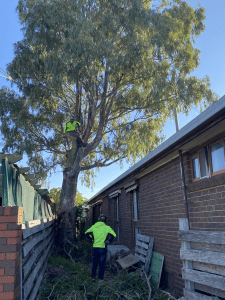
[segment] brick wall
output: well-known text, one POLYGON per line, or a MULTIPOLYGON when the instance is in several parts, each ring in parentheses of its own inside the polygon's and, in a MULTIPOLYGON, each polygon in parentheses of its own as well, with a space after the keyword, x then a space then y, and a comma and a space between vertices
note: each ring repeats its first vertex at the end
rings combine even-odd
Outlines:
POLYGON ((16 206, 14 207, 0 207, 0 299, 4 300, 13 299, 18 300, 19 298, 20 269, 20 252, 22 233, 23 209, 24 208, 16 206))
POLYGON ((142 234, 145 235, 154 237, 154 246, 153 251, 157 252, 164 255, 164 259, 163 272, 161 280, 161 284, 167 284, 172 289, 183 295, 184 282, 181 277, 182 261, 180 258, 180 250, 181 244, 178 240, 179 218, 185 218, 184 196, 183 192, 180 168, 179 158, 177 158, 140 179, 139 191, 141 230, 142 234))
MULTIPOLYGON (((184 281, 181 277, 182 261, 180 258, 180 252, 181 244, 178 240, 179 218, 185 218, 185 213, 184 198, 181 177, 179 158, 176 159, 159 168, 151 173, 139 179, 139 187, 140 222, 136 226, 141 228, 141 234, 154 237, 154 246, 153 251, 157 252, 165 256, 164 261, 163 270, 161 278, 161 285, 167 286, 183 295, 184 281)), ((133 203, 132 192, 126 193, 125 189, 121 187, 120 206, 120 243, 128 247, 134 253, 135 244, 133 228, 134 227, 133 216, 133 203)), ((108 214, 110 219, 113 220, 113 213, 116 217, 116 202, 115 198, 111 199, 104 198, 103 203, 108 201, 108 211, 106 211, 106 205, 103 206, 103 213, 108 214)), ((116 231, 116 222, 107 223, 116 231)), ((107 193, 109 194, 118 188, 114 187, 107 193)))
MULTIPOLYGON (((219 185, 212 187, 210 187, 202 190, 200 185, 202 180, 199 180, 199 188, 195 191, 187 193, 188 203, 189 207, 190 225, 190 229, 193 230, 222 231, 225 231, 225 185, 219 185)), ((191 166, 190 157, 187 157, 187 161, 185 167, 189 177, 187 178, 190 186, 192 181, 191 166)), ((222 174, 211 177, 209 180, 213 180, 215 177, 220 178, 224 175, 222 174)), ((197 186, 198 182, 194 184, 197 186)))

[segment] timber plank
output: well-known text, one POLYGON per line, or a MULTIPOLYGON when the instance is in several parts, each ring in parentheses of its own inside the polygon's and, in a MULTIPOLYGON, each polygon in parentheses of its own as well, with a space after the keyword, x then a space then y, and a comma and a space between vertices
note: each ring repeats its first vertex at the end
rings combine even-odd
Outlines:
POLYGON ((139 248, 135 247, 135 252, 139 253, 145 256, 146 258, 148 251, 144 249, 144 250, 141 248, 139 248))
POLYGON ((213 274, 211 274, 204 272, 182 268, 182 277, 184 280, 188 280, 205 285, 211 287, 225 291, 225 277, 213 274))
POLYGON ((188 242, 198 242, 202 243, 219 244, 225 244, 225 232, 219 231, 221 232, 211 231, 191 231, 179 230, 178 233, 178 240, 180 240, 188 242))
POLYGON ((144 263, 145 263, 146 259, 143 257, 135 253, 135 256, 144 263))
POLYGON ((211 287, 206 286, 196 283, 195 284, 195 289, 205 292, 206 292, 212 295, 220 297, 225 298, 225 292, 211 287))
POLYGON ((141 242, 137 240, 136 242, 136 246, 142 247, 143 248, 147 250, 148 248, 148 244, 144 243, 141 243, 141 242))
POLYGON ((46 248, 51 241, 54 236, 54 232, 53 232, 42 242, 34 251, 34 252, 25 263, 22 268, 23 268, 23 276, 26 277, 33 265, 39 254, 42 250, 46 248))
POLYGON ((44 263, 50 250, 53 243, 53 240, 48 246, 48 248, 44 252, 42 256, 38 262, 36 266, 31 273, 27 279, 23 286, 24 290, 24 297, 26 300, 31 290, 32 288, 33 290, 34 281, 36 277, 36 276, 44 263))
POLYGON ((206 251, 204 250, 212 251, 216 252, 216 251, 220 252, 224 252, 225 254, 225 245, 215 244, 210 244, 202 243, 192 242, 190 243, 191 245, 191 249, 194 250, 202 250, 206 251))
POLYGON ((35 245, 39 243, 40 241, 44 239, 54 230, 55 230, 54 227, 52 227, 48 228, 45 232, 44 230, 40 235, 35 237, 36 238, 33 238, 29 241, 23 246, 23 257, 26 257, 28 253, 29 253, 31 249, 35 247, 35 245))
POLYGON ((151 237, 148 249, 148 251, 145 264, 144 269, 147 275, 148 275, 149 271, 150 264, 151 262, 153 247, 154 242, 154 238, 151 237))
POLYGON ((31 293, 29 297, 29 300, 35 300, 38 292, 39 290, 40 285, 44 275, 45 271, 47 267, 47 260, 46 260, 40 272, 40 274, 36 282, 34 287, 33 288, 31 293))
POLYGON ((23 239, 25 239, 30 236, 50 226, 55 223, 55 219, 52 220, 48 222, 47 223, 46 219, 42 219, 40 220, 29 221, 25 223, 24 227, 22 227, 23 231, 23 239))
POLYGON ((139 262, 139 259, 135 256, 133 254, 129 254, 129 255, 123 258, 117 259, 117 261, 121 266, 124 270, 125 269, 139 262))
POLYGON ((223 276, 225 276, 225 267, 213 265, 212 264, 196 262, 193 262, 193 269, 202 271, 215 274, 223 276))
POLYGON ((225 266, 225 253, 216 252, 210 251, 189 250, 180 249, 180 258, 184 260, 194 261, 206 263, 210 262, 212 264, 220 266, 225 266))
POLYGON ((213 299, 209 296, 203 294, 197 293, 199 292, 192 291, 188 289, 184 288, 183 290, 184 292, 184 296, 186 299, 197 300, 211 300, 213 299))
MULTIPOLYGON (((189 230, 189 226, 188 219, 179 218, 179 229, 183 231, 189 230)), ((185 288, 191 291, 195 291, 195 287, 194 282, 193 282, 189 280, 185 280, 185 288)), ((190 242, 185 241, 181 241, 181 249, 184 250, 190 250, 191 248, 190 242)), ((184 260, 182 261, 183 265, 183 268, 193 269, 193 266, 192 261, 184 260)))
POLYGON ((142 241, 148 243, 149 243, 150 239, 150 237, 148 236, 143 235, 139 234, 137 234, 137 239, 138 241, 142 241))

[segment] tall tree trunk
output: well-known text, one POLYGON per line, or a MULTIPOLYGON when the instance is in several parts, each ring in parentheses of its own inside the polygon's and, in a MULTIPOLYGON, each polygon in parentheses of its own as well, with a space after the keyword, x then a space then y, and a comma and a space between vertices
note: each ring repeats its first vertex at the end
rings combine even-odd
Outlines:
POLYGON ((66 243, 66 239, 73 243, 76 239, 76 212, 75 199, 76 195, 77 187, 79 172, 78 172, 73 176, 68 176, 67 172, 65 170, 63 173, 63 182, 60 200, 60 210, 59 217, 57 242, 58 246, 62 246, 66 243))

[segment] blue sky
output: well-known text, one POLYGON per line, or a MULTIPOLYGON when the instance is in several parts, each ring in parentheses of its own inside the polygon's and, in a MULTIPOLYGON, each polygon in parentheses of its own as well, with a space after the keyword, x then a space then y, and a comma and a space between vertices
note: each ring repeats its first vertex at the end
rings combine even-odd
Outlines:
MULTIPOLYGON (((196 40, 195 46, 201 51, 200 56, 200 66, 194 72, 192 75, 202 78, 207 75, 210 77, 211 89, 221 97, 225 94, 225 20, 224 16, 225 8, 225 0, 205 0, 201 1, 193 0, 186 0, 193 8, 200 4, 206 9, 206 19, 205 21, 206 29, 196 40)), ((0 0, 0 36, 1 40, 0 53, 0 67, 5 70, 7 64, 11 62, 13 58, 13 44, 22 39, 23 36, 20 30, 20 24, 15 9, 19 0, 0 0)), ((123 164, 123 169, 121 169, 119 164, 115 164, 106 168, 102 168, 95 180, 95 187, 92 189, 81 185, 81 181, 79 179, 78 189, 85 197, 90 198, 106 185, 108 184, 124 172, 132 165, 123 164)), ((187 117, 181 114, 178 116, 179 122, 179 127, 181 128, 196 117, 200 113, 199 109, 193 108, 187 117)), ((47 183, 48 187, 51 189, 55 187, 61 187, 62 183, 62 173, 59 169, 58 173, 48 178, 47 183)), ((174 120, 168 120, 163 131, 167 139, 176 132, 174 120)), ((5 86, 10 87, 10 82, 1 77, 0 78, 0 87, 5 86)), ((19 162, 19 166, 27 166, 27 160, 25 156, 23 160, 19 162)), ((1 139, 0 140, 0 153, 2 148, 1 139)))

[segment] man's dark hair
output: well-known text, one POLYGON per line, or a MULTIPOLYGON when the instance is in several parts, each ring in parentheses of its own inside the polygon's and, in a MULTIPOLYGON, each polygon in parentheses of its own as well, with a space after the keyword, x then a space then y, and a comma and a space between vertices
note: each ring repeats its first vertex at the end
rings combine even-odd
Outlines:
POLYGON ((102 215, 98 218, 98 221, 101 221, 106 223, 108 220, 108 219, 104 214, 102 215))

